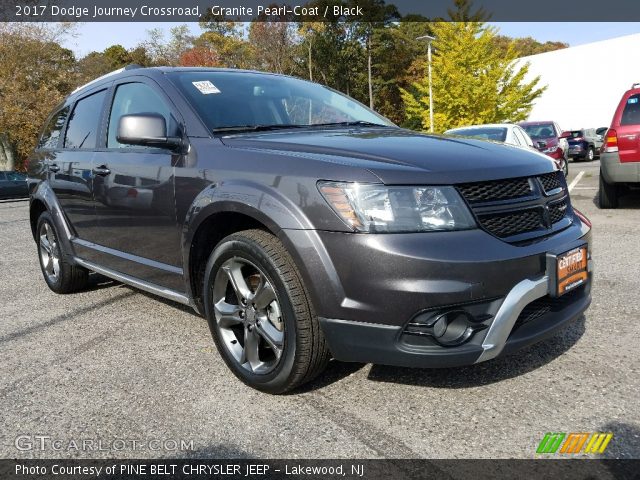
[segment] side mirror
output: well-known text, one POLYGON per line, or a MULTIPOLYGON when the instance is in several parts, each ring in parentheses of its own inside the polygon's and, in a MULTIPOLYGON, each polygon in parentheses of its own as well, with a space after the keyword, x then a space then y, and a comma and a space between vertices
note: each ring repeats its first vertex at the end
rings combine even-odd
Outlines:
POLYGON ((565 132, 562 132, 559 138, 569 138, 571 136, 571 132, 567 131, 563 131, 565 132))
POLYGON ((536 144, 535 144, 538 149, 543 149, 547 147, 547 143, 543 141, 537 141, 536 144))
POLYGON ((123 115, 119 120, 118 129, 116 138, 119 143, 130 145, 173 149, 182 145, 182 139, 178 137, 168 137, 165 118, 161 115, 154 113, 144 113, 142 114, 123 115))

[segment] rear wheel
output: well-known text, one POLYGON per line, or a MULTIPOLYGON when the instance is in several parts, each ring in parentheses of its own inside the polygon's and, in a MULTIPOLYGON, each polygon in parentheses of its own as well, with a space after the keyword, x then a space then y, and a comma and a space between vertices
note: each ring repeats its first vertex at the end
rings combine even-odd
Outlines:
POLYGON ((38 252, 41 269, 45 280, 50 289, 55 292, 61 294, 71 293, 82 289, 86 287, 88 282, 88 271, 80 266, 74 265, 65 260, 62 254, 59 242, 59 236, 52 218, 48 212, 43 212, 38 219, 36 230, 37 234, 38 252))
POLYGON ((323 370, 329 359, 328 349, 299 274, 291 258, 277 238, 262 230, 248 230, 225 237, 215 249, 206 265, 204 291, 205 313, 218 351, 234 374, 247 385, 262 391, 276 394, 288 391, 312 379, 323 370))
POLYGON ((588 161, 590 162, 594 160, 595 156, 595 152, 593 147, 589 145, 588 150, 586 156, 586 161, 588 161))
POLYGON ((599 204, 600 208, 607 209, 618 208, 618 198, 619 194, 617 185, 614 183, 608 183, 604 178, 601 170, 600 169, 599 186, 599 204))

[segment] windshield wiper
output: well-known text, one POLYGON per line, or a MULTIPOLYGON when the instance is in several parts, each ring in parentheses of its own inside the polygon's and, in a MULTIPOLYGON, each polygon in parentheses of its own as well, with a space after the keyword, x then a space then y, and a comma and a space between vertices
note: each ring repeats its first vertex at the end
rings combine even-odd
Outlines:
POLYGON ((242 132, 265 131, 283 129, 303 128, 306 125, 282 124, 274 124, 272 125, 249 125, 227 126, 215 128, 213 130, 214 133, 229 132, 242 132))
POLYGON ((314 127, 335 126, 361 126, 384 127, 391 127, 391 125, 387 125, 364 121, 345 121, 343 122, 336 122, 322 123, 306 125, 306 127, 314 127))

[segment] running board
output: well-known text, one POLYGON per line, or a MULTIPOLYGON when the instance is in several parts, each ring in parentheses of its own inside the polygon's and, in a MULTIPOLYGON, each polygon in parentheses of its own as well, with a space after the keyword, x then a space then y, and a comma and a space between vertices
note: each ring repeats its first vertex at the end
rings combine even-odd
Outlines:
POLYGON ((189 306, 193 307, 192 303, 186 295, 130 276, 95 264, 77 257, 73 259, 77 264, 87 269, 133 287, 164 298, 189 306))

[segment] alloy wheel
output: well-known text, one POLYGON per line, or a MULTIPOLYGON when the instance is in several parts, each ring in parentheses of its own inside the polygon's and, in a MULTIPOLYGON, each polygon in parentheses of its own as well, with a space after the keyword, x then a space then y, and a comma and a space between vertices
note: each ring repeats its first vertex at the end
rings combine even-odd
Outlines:
POLYGON ((263 271, 245 258, 234 257, 225 261, 219 269, 214 280, 212 300, 215 318, 223 344, 238 364, 253 374, 268 374, 276 368, 283 354, 285 335, 285 328, 279 301, 273 286, 263 271))
POLYGON ((48 279, 52 283, 56 283, 60 275, 60 250, 55 233, 51 225, 46 221, 40 226, 39 237, 39 246, 41 262, 43 270, 48 279))

